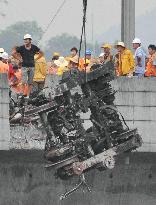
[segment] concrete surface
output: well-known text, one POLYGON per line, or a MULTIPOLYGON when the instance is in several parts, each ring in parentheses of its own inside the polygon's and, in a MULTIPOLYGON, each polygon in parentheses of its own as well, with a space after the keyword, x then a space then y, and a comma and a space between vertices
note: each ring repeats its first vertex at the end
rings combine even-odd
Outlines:
POLYGON ((129 165, 125 165, 125 159, 126 155, 124 155, 118 159, 115 169, 103 172, 101 172, 94 170, 86 174, 87 181, 92 190, 92 193, 84 192, 82 188, 71 196, 63 201, 59 200, 60 195, 73 187, 78 181, 77 177, 69 180, 70 181, 63 181, 54 178, 53 171, 48 171, 44 169, 44 164, 43 153, 40 151, 0 151, 0 205, 156 205, 156 153, 134 153, 130 154, 129 165))
POLYGON ((9 149, 10 135, 9 116, 9 90, 7 76, 6 74, 0 74, 0 150, 7 150, 9 149))
POLYGON ((134 77, 131 79, 123 77, 119 78, 118 78, 112 82, 112 85, 115 90, 117 90, 115 103, 117 106, 119 111, 121 112, 130 128, 138 128, 139 132, 141 135, 143 139, 144 144, 143 145, 139 150, 139 151, 148 152, 156 152, 156 125, 155 127, 156 119, 156 79, 154 78, 140 78, 134 77))

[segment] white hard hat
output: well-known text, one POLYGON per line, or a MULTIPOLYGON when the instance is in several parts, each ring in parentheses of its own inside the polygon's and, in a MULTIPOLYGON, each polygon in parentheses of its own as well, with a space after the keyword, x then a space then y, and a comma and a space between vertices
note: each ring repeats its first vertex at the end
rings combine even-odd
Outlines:
POLYGON ((125 46, 124 42, 119 42, 115 45, 118 46, 120 46, 125 48, 125 46))
POLYGON ((2 48, 0 48, 0 53, 3 53, 4 51, 4 49, 2 48))
POLYGON ((3 59, 8 60, 9 58, 9 57, 8 53, 4 52, 1 56, 3 59))
POLYGON ((104 55, 104 53, 102 53, 98 56, 101 57, 105 56, 104 55))
POLYGON ((30 34, 26 34, 25 36, 24 34, 24 40, 27 39, 31 39, 32 41, 32 36, 30 34))
POLYGON ((135 44, 136 43, 137 44, 141 44, 141 40, 139 38, 135 38, 132 43, 135 44))

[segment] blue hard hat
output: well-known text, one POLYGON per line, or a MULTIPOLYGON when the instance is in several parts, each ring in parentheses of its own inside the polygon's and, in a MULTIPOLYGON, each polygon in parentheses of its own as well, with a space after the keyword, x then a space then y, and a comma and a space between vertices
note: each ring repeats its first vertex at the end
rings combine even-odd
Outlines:
POLYGON ((91 55, 91 53, 92 53, 90 49, 87 49, 86 51, 86 55, 91 55))

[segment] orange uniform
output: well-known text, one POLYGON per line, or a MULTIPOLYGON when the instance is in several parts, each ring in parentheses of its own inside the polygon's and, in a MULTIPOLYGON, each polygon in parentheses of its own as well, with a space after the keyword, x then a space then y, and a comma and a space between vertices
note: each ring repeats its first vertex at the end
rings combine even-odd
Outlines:
POLYGON ((22 93, 23 89, 22 91, 22 74, 21 69, 18 69, 14 74, 14 78, 12 79, 10 83, 11 83, 11 87, 14 91, 14 92, 18 93, 22 93))
POLYGON ((4 63, 1 61, 0 62, 0 73, 8 73, 9 69, 9 65, 4 63))
POLYGON ((156 64, 155 66, 154 61, 156 61, 156 53, 152 55, 149 55, 148 60, 146 67, 145 76, 148 77, 152 76, 156 76, 156 64))
POLYGON ((79 70, 82 71, 85 69, 85 62, 84 58, 80 58, 79 61, 79 70))
MULTIPOLYGON (((85 71, 85 59, 84 58, 80 58, 79 61, 79 70, 81 71, 85 71)), ((87 68, 90 63, 91 63, 91 59, 89 60, 90 59, 86 59, 86 68, 86 72, 88 72, 90 71, 87 71, 87 68)))

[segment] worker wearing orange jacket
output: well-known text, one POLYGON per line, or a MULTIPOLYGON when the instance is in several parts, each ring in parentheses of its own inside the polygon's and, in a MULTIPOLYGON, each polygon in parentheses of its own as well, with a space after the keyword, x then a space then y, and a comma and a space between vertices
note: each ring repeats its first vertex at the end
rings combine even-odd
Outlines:
POLYGON ((149 45, 148 49, 149 53, 149 54, 146 65, 145 76, 148 77, 155 76, 156 78, 156 46, 154 45, 149 45))
POLYGON ((85 54, 86 56, 86 63, 87 65, 85 65, 85 58, 80 58, 79 61, 79 70, 81 71, 85 71, 85 68, 88 64, 90 64, 92 56, 91 58, 91 55, 92 53, 90 49, 87 49, 85 54))
POLYGON ((19 94, 23 93, 22 82, 22 73, 21 69, 19 69, 18 65, 15 63, 13 63, 12 66, 14 73, 14 75, 12 75, 9 81, 10 85, 12 90, 18 94, 19 94))

